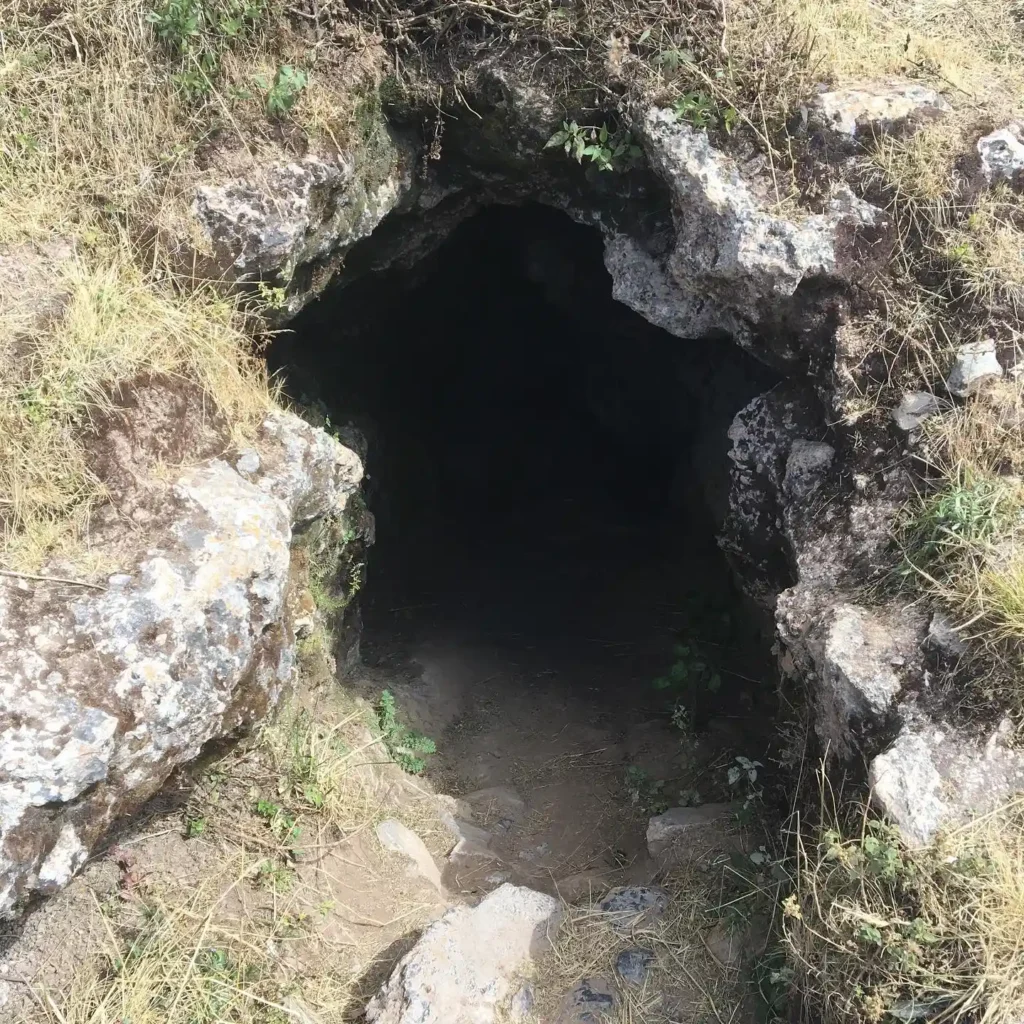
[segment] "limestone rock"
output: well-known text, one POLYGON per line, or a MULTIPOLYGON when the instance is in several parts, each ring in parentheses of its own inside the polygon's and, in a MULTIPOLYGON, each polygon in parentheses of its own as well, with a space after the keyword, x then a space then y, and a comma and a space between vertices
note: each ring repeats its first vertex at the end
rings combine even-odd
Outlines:
POLYGON ((959 397, 967 397, 986 381, 1001 377, 1003 371, 996 354, 995 342, 989 339, 963 345, 959 348, 952 368, 946 382, 949 391, 959 397))
POLYGON ((899 429, 908 432, 918 429, 928 418, 941 412, 943 405, 937 397, 929 392, 909 392, 903 395, 899 405, 892 410, 892 417, 899 429))
POLYGON ((942 658, 949 659, 957 659, 966 652, 966 645, 956 631, 948 618, 940 612, 934 612, 930 620, 927 635, 924 642, 925 648, 942 658))
POLYGON ((788 456, 795 441, 810 434, 820 434, 822 427, 819 417, 802 391, 782 387, 755 398, 736 415, 727 432, 732 445, 729 456, 732 466, 728 509, 719 541, 746 592, 756 600, 770 607, 778 594, 791 580, 787 556, 789 544, 781 511, 785 501, 784 484, 788 456))
POLYGON ((666 890, 658 886, 635 885, 611 890, 599 904, 597 909, 608 916, 613 929, 621 934, 628 934, 633 927, 661 916, 667 909, 670 897, 666 890))
POLYGON ((1000 181, 1018 182, 1024 170, 1024 145, 1020 138, 1022 130, 1020 125, 1014 124, 995 131, 979 139, 976 147, 980 158, 982 175, 990 185, 1000 181))
POLYGON ((476 908, 456 907, 428 927, 411 951, 402 958, 387 982, 367 1006, 366 1016, 370 1024, 493 1024, 499 1007, 505 1005, 518 988, 514 978, 546 943, 548 932, 557 924, 560 904, 549 896, 507 883, 489 895, 476 908))
POLYGON ((896 824, 908 842, 922 844, 929 842, 942 827, 965 823, 973 814, 982 814, 998 806, 1024 787, 1024 753, 1007 745, 1013 733, 1012 724, 1006 719, 985 742, 974 740, 943 724, 915 723, 906 725, 891 747, 873 760, 869 772, 872 798, 880 810, 896 824))
POLYGON ((835 454, 834 448, 826 443, 797 438, 792 445, 787 459, 783 487, 785 493, 793 500, 802 501, 812 496, 820 487, 832 464, 835 454))
POLYGON ((647 827, 646 838, 649 854, 661 863, 668 859, 675 861, 698 857, 721 839, 731 811, 728 804, 706 804, 698 807, 676 807, 650 819, 647 827))
POLYGON ((791 296, 805 279, 831 275, 837 268, 836 245, 840 224, 855 228, 882 221, 882 212, 847 195, 827 212, 790 220, 770 213, 729 157, 713 147, 705 133, 691 128, 665 109, 650 109, 639 126, 647 158, 672 191, 676 239, 666 265, 672 279, 688 298, 700 297, 755 323, 778 306, 779 299, 791 296))
POLYGON ((423 841, 417 834, 396 819, 388 819, 378 824, 375 831, 379 841, 386 850, 399 854, 409 860, 416 873, 427 881, 444 897, 445 891, 439 870, 423 841))
POLYGON ((284 621, 293 524, 343 508, 363 476, 359 458, 326 435, 288 413, 272 415, 263 426, 261 473, 248 480, 219 458, 183 471, 161 500, 147 535, 150 544, 99 590, 67 589, 0 577, 0 913, 34 892, 49 893, 69 880, 110 825, 154 794, 173 769, 195 758, 205 744, 259 718, 275 703, 290 677, 294 657, 290 631, 284 621))
POLYGON ((934 90, 914 82, 892 80, 862 84, 819 93, 811 103, 809 111, 810 119, 815 126, 826 129, 839 136, 852 139, 905 130, 916 120, 943 115, 951 110, 949 103, 934 90))
MULTIPOLYGON (((191 210, 199 228, 211 248, 220 271, 234 280, 255 280, 271 276, 290 282, 297 268, 347 248, 369 234, 410 188, 409 172, 404 168, 394 145, 375 177, 366 177, 351 157, 313 155, 256 166, 244 174, 199 187, 191 210)), ((293 291, 288 296, 288 312, 294 314, 311 296, 310 291, 293 291)))
POLYGON ((472 810, 475 817, 489 824, 495 823, 505 829, 522 817, 525 809, 525 803, 515 790, 506 786, 494 786, 464 794, 461 798, 472 810))
POLYGON ((514 993, 510 1001, 507 1015, 512 1022, 527 1022, 536 1002, 535 990, 531 984, 524 984, 514 993))
POLYGON ((595 977, 582 979, 565 998, 555 1019, 555 1024, 604 1024, 609 1018, 609 1014, 613 1011, 617 1001, 613 988, 606 978, 595 977))
POLYGON ((893 635, 876 615, 864 608, 849 604, 838 604, 824 617, 816 644, 817 680, 815 691, 816 718, 815 727, 819 737, 834 756, 847 757, 858 745, 858 732, 878 732, 886 724, 902 685, 893 663, 901 660, 893 635))

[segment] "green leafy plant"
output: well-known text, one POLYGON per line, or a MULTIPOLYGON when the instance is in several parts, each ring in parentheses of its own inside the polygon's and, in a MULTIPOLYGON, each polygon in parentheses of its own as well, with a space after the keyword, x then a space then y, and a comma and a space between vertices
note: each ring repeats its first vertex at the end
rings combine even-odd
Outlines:
POLYGON ((265 820, 275 838, 284 845, 291 847, 295 845, 301 835, 301 828, 297 823, 294 815, 272 801, 262 798, 257 801, 255 809, 258 816, 265 820))
POLYGON ((702 90, 691 90, 678 98, 673 106, 674 115, 697 129, 704 130, 721 125, 728 133, 732 132, 739 119, 739 112, 730 105, 722 106, 709 94, 702 90))
POLYGON ((186 834, 187 838, 197 838, 205 833, 207 826, 207 820, 203 817, 195 817, 187 819, 186 826, 186 834))
POLYGON ((727 769, 727 781, 730 789, 743 799, 743 803, 735 815, 741 824, 750 824, 753 820, 755 811, 763 796, 763 788, 758 783, 759 771, 764 765, 759 761, 750 759, 744 756, 736 756, 733 764, 727 769))
POLYGON ((286 288, 272 286, 261 280, 257 285, 258 292, 265 305, 271 309, 276 310, 281 310, 287 308, 287 293, 286 288))
POLYGON ((668 47, 660 52, 657 57, 657 63, 666 70, 673 73, 685 65, 694 63, 696 57, 691 50, 675 47, 668 47))
POLYGON ((159 41, 184 64, 172 77, 177 86, 190 98, 200 98, 208 94, 220 71, 222 54, 234 44, 250 35, 266 14, 270 0, 165 0, 146 15, 159 41))
POLYGON ((629 166, 642 156, 642 150, 633 142, 631 133, 625 129, 610 130, 607 124, 596 126, 580 126, 575 120, 562 122, 562 127, 551 136, 544 148, 562 148, 566 155, 580 163, 587 159, 603 171, 619 170, 629 166))
POLYGON ((287 866, 269 859, 261 862, 257 869, 256 878, 257 883, 266 888, 278 893, 284 893, 291 890, 295 881, 295 873, 287 866))
POLYGON ((701 688, 712 694, 717 693, 721 687, 721 675, 710 663, 695 643, 684 643, 673 646, 674 660, 666 674, 655 679, 652 685, 659 690, 678 690, 688 685, 701 688))
POLYGON ((648 772, 635 765, 629 765, 624 772, 624 784, 631 804, 637 807, 645 814, 660 814, 667 810, 670 805, 669 799, 664 792, 666 781, 653 779, 648 772))
POLYGON ((411 774, 420 774, 426 766, 425 757, 436 753, 436 745, 434 740, 422 734, 412 731, 398 721, 396 700, 390 691, 383 690, 376 706, 377 723, 382 735, 383 740, 393 760, 405 771, 411 774))
POLYGON ((288 65, 283 65, 277 68, 273 79, 269 81, 264 77, 257 78, 257 82, 265 94, 264 99, 268 116, 279 119, 289 113, 298 101, 302 93, 308 84, 308 74, 304 70, 288 65))

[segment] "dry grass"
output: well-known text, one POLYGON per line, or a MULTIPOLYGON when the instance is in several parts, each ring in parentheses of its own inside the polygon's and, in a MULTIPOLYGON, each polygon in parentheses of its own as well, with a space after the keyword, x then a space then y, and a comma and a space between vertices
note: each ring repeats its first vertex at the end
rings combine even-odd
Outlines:
POLYGON ((105 914, 106 940, 94 958, 80 966, 68 991, 58 994, 39 991, 40 1013, 30 1018, 36 1024, 44 1020, 53 1024, 205 1024, 265 1024, 293 1019, 296 989, 282 954, 309 930, 308 914, 295 897, 279 901, 267 913, 246 911, 239 894, 250 885, 256 866, 240 853, 226 860, 223 870, 199 881, 191 890, 140 894, 133 909, 136 927, 128 926, 126 910, 105 914))
POLYGON ((25 1018, 25 1024, 280 1024, 312 1020, 327 1024, 360 1019, 367 998, 392 968, 396 955, 392 944, 438 913, 436 894, 428 884, 405 876, 405 862, 381 851, 371 829, 383 817, 399 817, 440 854, 452 844, 433 794, 398 784, 397 770, 364 724, 370 709, 342 692, 311 705, 307 711, 294 702, 266 726, 248 749, 237 749, 205 767, 186 810, 184 834, 161 843, 190 845, 189 860, 161 845, 144 855, 145 871, 125 870, 121 896, 101 908, 105 942, 76 971, 68 987, 35 990, 38 1011, 25 1018), (195 877, 181 877, 182 862, 194 865, 195 877))
POLYGON ((737 971, 717 961, 703 939, 716 917, 721 898, 716 871, 681 868, 663 883, 671 898, 664 916, 650 920, 643 920, 621 933, 610 926, 609 915, 600 912, 594 904, 567 905, 558 930, 552 937, 553 949, 539 960, 534 980, 538 999, 536 1011, 539 1020, 555 1019, 561 999, 583 978, 617 979, 612 967, 620 952, 639 948, 651 951, 656 957, 641 987, 615 980, 616 1006, 607 1018, 610 1024, 665 1024, 687 1020, 729 1024, 740 1011, 745 991, 737 971))
POLYGON ((15 308, 8 319, 0 309, 0 334, 15 342, 17 352, 0 381, 0 522, 5 563, 22 569, 38 564, 49 554, 75 541, 75 530, 102 493, 87 464, 81 437, 90 415, 106 408, 112 388, 145 372, 181 377, 199 384, 239 437, 249 435, 275 401, 264 364, 254 353, 244 317, 234 302, 203 288, 182 294, 114 253, 107 261, 69 261, 60 269, 56 287, 66 297, 61 314, 35 325, 25 323, 15 308))
POLYGON ((833 814, 814 839, 801 846, 799 889, 786 901, 786 938, 799 990, 826 1024, 858 1024, 894 1017, 903 1020, 958 1021, 968 1019, 989 1024, 1007 1024, 1018 1019, 1024 999, 1024 803, 1019 799, 971 824, 947 833, 926 849, 908 849, 893 830, 860 812, 840 823, 833 814))
MULTIPOLYGON (((0 261, 17 264, 32 245, 65 240, 76 256, 51 272, 51 290, 71 295, 63 314, 54 318, 37 303, 0 300, 0 349, 9 367, 0 386, 0 558, 8 567, 33 568, 54 553, 82 556, 80 536, 91 506, 101 499, 76 435, 91 411, 101 406, 110 390, 144 372, 170 373, 201 384, 210 402, 243 435, 275 399, 250 343, 254 323, 214 289, 168 273, 160 247, 165 240, 199 246, 187 212, 197 183, 204 178, 196 155, 214 132, 239 168, 263 152, 281 155, 258 79, 272 80, 274 69, 287 61, 310 70, 309 105, 300 100, 289 117, 293 131, 344 146, 359 129, 356 113, 363 89, 374 89, 381 56, 366 37, 354 33, 322 61, 320 48, 297 36, 277 8, 260 0, 248 4, 254 15, 237 35, 214 40, 218 66, 203 70, 194 51, 180 52, 156 37, 150 16, 163 5, 147 0, 67 0, 45 7, 25 0, 0 1, 0 247, 0 261), (199 77, 199 92, 182 87, 186 72, 199 77)), ((235 0, 209 0, 207 6, 227 9, 235 0)))

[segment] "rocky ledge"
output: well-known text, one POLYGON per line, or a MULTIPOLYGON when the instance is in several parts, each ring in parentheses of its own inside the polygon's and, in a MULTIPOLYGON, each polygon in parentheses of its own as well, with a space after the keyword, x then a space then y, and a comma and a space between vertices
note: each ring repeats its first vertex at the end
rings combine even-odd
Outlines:
POLYGON ((292 532, 324 514, 341 512, 361 481, 363 468, 355 453, 289 413, 274 413, 265 420, 255 445, 232 459, 213 458, 186 469, 149 499, 143 549, 126 558, 103 585, 87 586, 11 576, 0 577, 0 910, 7 913, 34 893, 46 894, 63 885, 79 869, 113 822, 131 813, 158 790, 173 769, 197 757, 204 744, 257 720, 277 701, 291 675, 294 641, 287 608, 292 532))

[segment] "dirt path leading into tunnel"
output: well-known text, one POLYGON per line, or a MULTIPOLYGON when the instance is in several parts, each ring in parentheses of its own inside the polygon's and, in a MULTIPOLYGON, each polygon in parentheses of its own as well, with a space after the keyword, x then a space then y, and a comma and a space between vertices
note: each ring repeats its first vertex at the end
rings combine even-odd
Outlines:
MULTIPOLYGON (((738 703, 734 715, 717 714, 696 731, 673 724, 670 699, 651 684, 671 659, 680 609, 645 604, 602 624, 587 614, 554 630, 499 615, 466 615, 468 623, 442 624, 418 607, 406 643, 379 657, 378 685, 394 688, 403 714, 413 728, 436 739, 438 750, 426 772, 437 791, 469 800, 472 824, 488 835, 471 837, 480 855, 451 859, 444 878, 450 889, 469 897, 509 880, 571 900, 617 885, 650 882, 658 872, 646 849, 648 818, 680 802, 727 800, 726 771, 735 754, 751 754, 750 707, 738 703)), ((534 615, 543 620, 546 611, 540 598, 534 615)))

